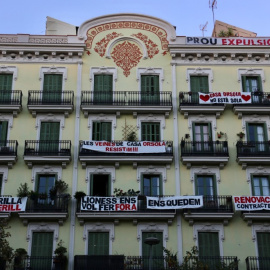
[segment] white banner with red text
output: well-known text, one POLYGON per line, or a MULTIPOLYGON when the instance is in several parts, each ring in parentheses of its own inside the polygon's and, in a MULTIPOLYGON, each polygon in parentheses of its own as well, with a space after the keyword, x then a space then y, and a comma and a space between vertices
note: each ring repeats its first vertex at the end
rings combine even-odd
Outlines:
POLYGON ((2 197, 1 195, 0 200, 0 212, 20 212, 25 211, 27 199, 27 197, 2 197))
POLYGON ((261 38, 257 38, 233 37, 222 37, 218 38, 212 37, 186 37, 186 44, 199 45, 213 45, 234 46, 270 46, 270 39, 269 37, 261 38))
POLYGON ((166 151, 166 142, 162 141, 158 142, 144 141, 139 142, 123 141, 114 142, 102 141, 83 141, 82 149, 83 148, 84 149, 101 152, 110 153, 165 153, 166 151))
POLYGON ((270 210, 270 196, 235 196, 233 197, 234 201, 235 209, 237 211, 249 211, 266 210, 270 210))
POLYGON ((90 196, 86 196, 82 198, 81 203, 81 210, 88 211, 137 211, 137 197, 130 196, 124 197, 102 197, 90 196))
POLYGON ((223 92, 207 93, 203 93, 199 92, 199 104, 211 104, 218 103, 225 104, 223 103, 234 104, 247 104, 251 103, 251 93, 247 92, 223 92))
POLYGON ((147 197, 147 209, 157 209, 161 210, 169 209, 173 209, 194 208, 199 208, 203 206, 203 196, 173 196, 171 197, 147 197))

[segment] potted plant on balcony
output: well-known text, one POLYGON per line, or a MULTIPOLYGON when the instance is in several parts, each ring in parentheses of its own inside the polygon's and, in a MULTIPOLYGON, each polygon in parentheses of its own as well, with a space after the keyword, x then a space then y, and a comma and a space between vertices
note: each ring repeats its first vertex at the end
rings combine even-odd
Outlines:
POLYGON ((22 182, 17 190, 17 196, 20 197, 28 197, 30 194, 30 190, 28 184, 26 183, 22 184, 22 182))
POLYGON ((81 201, 81 200, 85 195, 86 197, 86 193, 82 191, 76 191, 74 195, 74 197, 77 201, 81 201))
POLYGON ((64 194, 64 192, 68 189, 68 185, 65 181, 61 180, 56 180, 54 186, 50 189, 49 193, 51 201, 52 200, 54 200, 58 194, 59 195, 64 194))
POLYGON ((14 266, 14 270, 21 270, 25 269, 24 266, 23 261, 26 256, 27 258, 27 251, 23 248, 19 248, 15 250, 14 266))
POLYGON ((38 195, 38 192, 31 190, 29 194, 29 198, 34 201, 36 201, 38 197, 39 193, 38 195))
POLYGON ((246 135, 241 131, 242 132, 237 133, 237 136, 241 139, 246 135))
POLYGON ((60 240, 57 245, 57 247, 54 251, 55 256, 53 261, 55 266, 55 270, 61 270, 65 269, 65 266, 67 262, 67 256, 65 255, 67 252, 67 248, 63 246, 63 240, 60 240))
POLYGON ((131 142, 136 141, 136 133, 133 131, 129 133, 127 137, 127 141, 133 141, 131 142))
POLYGON ((220 139, 224 134, 221 130, 220 132, 217 132, 217 137, 220 139))

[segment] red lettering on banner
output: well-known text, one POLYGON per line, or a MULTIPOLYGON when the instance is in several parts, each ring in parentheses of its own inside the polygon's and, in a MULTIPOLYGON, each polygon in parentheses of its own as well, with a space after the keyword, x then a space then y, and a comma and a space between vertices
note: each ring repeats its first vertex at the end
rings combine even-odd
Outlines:
POLYGON ((235 199, 234 197, 235 203, 240 203, 240 198, 239 197, 235 197, 235 199))
POLYGON ((228 45, 236 45, 234 43, 234 39, 228 39, 229 43, 228 45))
POLYGON ((222 45, 227 45, 227 40, 226 39, 222 39, 222 45))
POLYGON ((236 45, 242 44, 242 40, 240 39, 236 39, 236 45))

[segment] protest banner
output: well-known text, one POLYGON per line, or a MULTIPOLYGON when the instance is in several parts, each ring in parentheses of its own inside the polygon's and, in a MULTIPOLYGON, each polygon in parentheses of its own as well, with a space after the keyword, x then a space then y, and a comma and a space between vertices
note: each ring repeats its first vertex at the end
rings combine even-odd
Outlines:
POLYGON ((165 153, 166 151, 166 142, 162 141, 158 142, 144 141, 139 142, 123 141, 112 142, 104 141, 83 141, 83 143, 82 148, 94 151, 109 153, 165 153))
POLYGON ((137 197, 102 197, 90 196, 86 196, 82 198, 81 203, 81 210, 88 211, 137 211, 137 197))
POLYGON ((20 212, 25 211, 26 204, 27 198, 28 197, 2 197, 1 195, 0 200, 0 212, 20 212))
POLYGON ((249 92, 244 92, 246 93, 240 92, 223 92, 207 93, 203 93, 199 92, 199 104, 211 104, 218 103, 225 104, 223 103, 232 104, 247 104, 251 103, 251 93, 249 92))
POLYGON ((174 209, 195 208, 199 208, 203 206, 203 196, 173 196, 171 197, 147 197, 147 209, 157 209, 161 210, 170 209, 174 209))
POLYGON ((266 210, 270 210, 270 196, 235 196, 233 197, 234 201, 235 209, 237 211, 249 211, 266 210))

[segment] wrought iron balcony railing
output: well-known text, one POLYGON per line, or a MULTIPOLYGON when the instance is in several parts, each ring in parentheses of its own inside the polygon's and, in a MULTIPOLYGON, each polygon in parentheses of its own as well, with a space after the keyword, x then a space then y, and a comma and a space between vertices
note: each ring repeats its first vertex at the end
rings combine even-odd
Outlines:
POLYGON ((227 212, 232 213, 233 211, 232 196, 222 195, 204 195, 203 198, 203 207, 199 208, 189 209, 185 209, 184 212, 215 212, 219 213, 223 212, 225 213, 227 212))
POLYGON ((203 269, 213 270, 222 269, 234 270, 238 270, 238 260, 236 256, 194 256, 190 257, 184 257, 183 269, 192 269, 196 270, 203 269))
POLYGON ((27 201, 26 206, 25 212, 28 213, 51 212, 49 213, 62 212, 68 212, 68 204, 70 196, 71 195, 67 194, 57 195, 52 197, 48 197, 47 194, 42 193, 40 194, 35 193, 31 195, 30 195, 27 201))
MULTIPOLYGON (((146 196, 142 195, 139 195, 137 201, 137 211, 124 211, 122 212, 123 214, 127 212, 130 214, 130 212, 143 213, 147 212, 156 213, 161 213, 159 214, 166 213, 175 213, 175 211, 173 208, 172 210, 168 209, 163 210, 155 209, 147 209, 147 205, 146 196)), ((81 200, 80 200, 78 201, 77 202, 77 212, 96 212, 98 211, 81 210, 81 200)), ((171 197, 169 196, 164 196, 160 195, 162 196, 150 196, 153 197, 160 197, 158 198, 167 197, 171 197)), ((102 211, 102 212, 106 212, 106 211, 102 211)), ((111 212, 109 211, 107 211, 107 212, 111 212)))
MULTIPOLYGON (((166 141, 165 140, 166 145, 165 148, 165 152, 153 153, 137 153, 131 149, 132 148, 136 147, 136 143, 142 143, 143 145, 143 141, 137 141, 133 142, 134 144, 134 146, 130 146, 130 151, 131 152, 103 152, 91 150, 83 148, 84 142, 85 141, 80 141, 79 143, 80 147, 79 150, 79 155, 82 156, 128 156, 132 155, 147 156, 162 156, 160 155, 167 156, 172 156, 173 154, 173 142, 171 141, 166 141)), ((122 142, 123 141, 111 141, 111 143, 116 143, 116 145, 122 142)), ((164 141, 160 141, 158 142, 154 142, 152 143, 157 143, 164 142, 164 141)))
POLYGON ((257 157, 264 156, 270 157, 270 141, 238 141, 236 145, 237 151, 237 157, 257 157))
POLYGON ((199 101, 199 93, 197 92, 180 92, 179 95, 179 102, 180 106, 196 106, 200 105, 207 106, 220 106, 221 104, 214 103, 212 104, 200 104, 199 101))
POLYGON ((48 91, 44 92, 42 91, 34 90, 28 92, 28 105, 73 105, 74 99, 74 92, 72 91, 64 91, 60 92, 54 91, 48 91))
POLYGON ((15 140, 0 140, 0 156, 17 156, 17 154, 18 142, 15 140))
POLYGON ((215 156, 229 156, 228 149, 228 142, 226 141, 186 141, 182 140, 181 143, 181 156, 210 156, 208 155, 215 156))
POLYGON ((26 140, 25 143, 24 155, 27 156, 45 156, 43 155, 52 156, 70 156, 71 154, 71 141, 69 140, 26 140))
POLYGON ((151 92, 129 91, 82 91, 81 101, 81 105, 100 105, 123 106, 172 106, 172 93, 163 91, 161 92, 151 92))
POLYGON ((246 258, 246 269, 249 270, 269 270, 270 268, 270 257, 254 257, 250 256, 246 258))
POLYGON ((238 107, 238 105, 245 106, 270 106, 270 94, 269 92, 255 91, 253 92, 251 92, 251 103, 245 104, 237 104, 238 107))
POLYGON ((0 93, 0 105, 22 105, 22 91, 20 90, 14 90, 10 91, 6 90, 1 90, 0 93))

